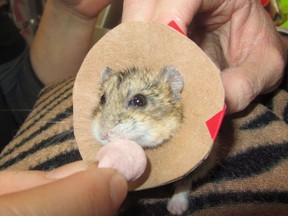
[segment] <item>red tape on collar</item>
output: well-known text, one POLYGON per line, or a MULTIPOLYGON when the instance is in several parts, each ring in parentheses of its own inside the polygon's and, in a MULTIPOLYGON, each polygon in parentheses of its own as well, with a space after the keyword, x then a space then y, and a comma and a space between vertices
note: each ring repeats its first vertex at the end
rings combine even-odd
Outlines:
MULTIPOLYGON (((224 106, 222 110, 217 113, 212 117, 206 121, 206 125, 208 129, 210 134, 213 141, 215 140, 217 136, 222 123, 223 119, 225 115, 226 108, 226 104, 224 104, 224 106)), ((176 22, 172 20, 172 21, 168 23, 168 27, 169 26, 173 28, 182 34, 186 36, 187 36, 183 30, 178 26, 176 22)))

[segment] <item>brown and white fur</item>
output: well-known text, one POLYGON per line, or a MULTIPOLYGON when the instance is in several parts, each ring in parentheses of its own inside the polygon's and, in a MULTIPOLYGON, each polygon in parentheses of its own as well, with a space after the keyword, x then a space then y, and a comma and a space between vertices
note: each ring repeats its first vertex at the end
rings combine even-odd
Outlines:
POLYGON ((107 68, 102 72, 100 82, 100 103, 95 109, 93 115, 93 123, 92 128, 94 136, 101 144, 105 144, 118 137, 125 137, 136 142, 144 148, 156 147, 172 136, 180 127, 183 119, 182 108, 180 101, 180 96, 184 83, 182 76, 173 66, 168 66, 159 71, 153 71, 143 68, 139 68, 133 67, 123 71, 117 72, 107 68))
MULTIPOLYGON (((103 145, 111 141, 116 138, 123 137, 135 141, 144 148, 152 148, 160 145, 170 138, 180 129, 183 118, 183 114, 181 100, 181 92, 184 86, 184 80, 180 72, 174 66, 167 66, 159 71, 152 71, 148 69, 132 67, 125 70, 116 72, 109 68, 104 69, 101 75, 100 82, 100 104, 94 109, 92 129, 95 139, 103 145)), ((216 155, 210 154, 211 162, 205 163, 206 165, 198 168, 193 175, 185 178, 177 183, 174 194, 168 204, 167 209, 173 214, 180 215, 188 209, 188 197, 192 182, 201 177, 206 175, 209 169, 215 165, 214 160, 216 155)))

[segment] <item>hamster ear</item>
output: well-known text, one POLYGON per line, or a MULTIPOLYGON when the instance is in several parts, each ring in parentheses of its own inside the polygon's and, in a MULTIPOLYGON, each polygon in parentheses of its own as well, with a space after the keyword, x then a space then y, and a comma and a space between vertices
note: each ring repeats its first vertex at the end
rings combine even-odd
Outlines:
POLYGON ((162 69, 161 74, 161 76, 162 80, 170 85, 173 94, 174 100, 173 98, 173 103, 175 103, 180 100, 181 96, 181 91, 183 90, 184 84, 184 80, 182 75, 175 67, 171 66, 166 66, 162 69))
POLYGON ((100 77, 100 84, 104 83, 106 81, 112 76, 114 72, 111 68, 107 67, 101 72, 100 77))

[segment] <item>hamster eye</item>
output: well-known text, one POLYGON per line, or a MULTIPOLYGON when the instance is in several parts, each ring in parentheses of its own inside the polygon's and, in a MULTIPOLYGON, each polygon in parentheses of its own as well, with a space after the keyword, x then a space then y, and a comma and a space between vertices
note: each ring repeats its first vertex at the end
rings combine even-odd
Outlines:
POLYGON ((100 104, 103 105, 106 103, 106 99, 105 94, 103 94, 100 99, 100 104))
POLYGON ((128 103, 128 106, 133 107, 143 107, 147 105, 147 99, 144 95, 140 94, 135 95, 128 103))

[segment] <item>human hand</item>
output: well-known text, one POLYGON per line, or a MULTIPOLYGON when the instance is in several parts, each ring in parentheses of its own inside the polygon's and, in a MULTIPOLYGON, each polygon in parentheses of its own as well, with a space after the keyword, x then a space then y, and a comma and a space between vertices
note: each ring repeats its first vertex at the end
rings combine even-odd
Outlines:
POLYGON ((113 169, 99 169, 95 165, 87 163, 83 161, 79 161, 64 166, 47 173, 39 171, 0 171, 0 215, 54 215, 67 215, 71 216, 75 215, 115 215, 120 205, 124 199, 127 193, 127 183, 123 176, 119 174, 113 169))
POLYGON ((61 6, 65 8, 69 11, 78 16, 84 19, 95 19, 101 10, 105 8, 108 5, 114 1, 112 0, 103 0, 99 1, 91 0, 50 0, 53 1, 57 6, 55 7, 61 7, 61 6))
POLYGON ((260 94, 266 93, 275 89, 280 83, 283 77, 284 68, 286 64, 286 59, 287 51, 285 52, 283 45, 272 21, 266 12, 258 2, 257 0, 218 0, 214 1, 208 0, 181 0, 177 1, 161 0, 140 1, 130 0, 124 0, 123 22, 132 21, 154 21, 167 24, 173 19, 185 33, 201 47, 222 70, 221 74, 226 96, 227 112, 231 113, 243 110, 252 101, 260 94))
POLYGON ((97 16, 104 7, 111 3, 114 0, 103 0, 99 1, 91 0, 48 0, 45 5, 45 9, 42 15, 40 23, 30 49, 30 57, 32 66, 37 76, 44 85, 49 84, 76 75, 87 53, 91 49, 93 35, 95 30, 95 25, 97 20, 97 16))

